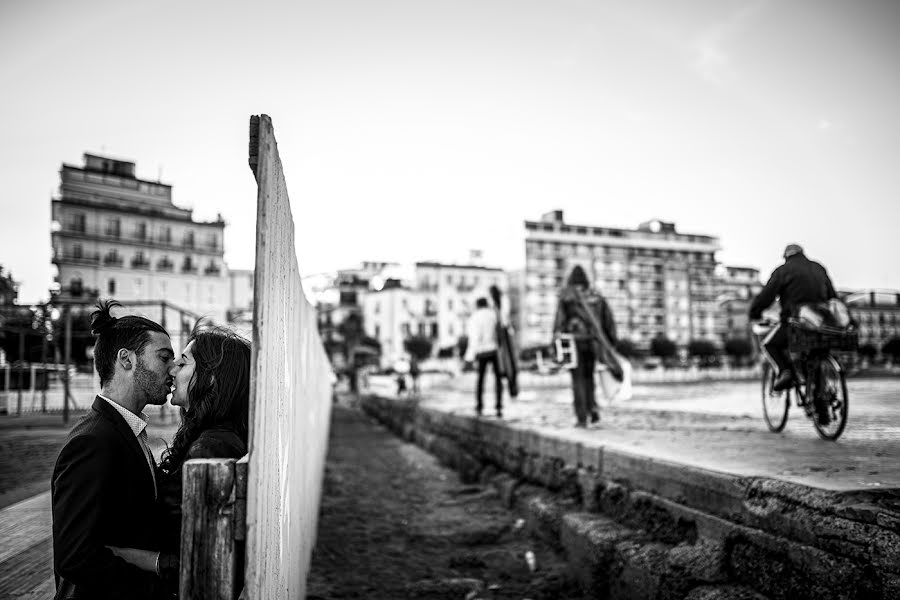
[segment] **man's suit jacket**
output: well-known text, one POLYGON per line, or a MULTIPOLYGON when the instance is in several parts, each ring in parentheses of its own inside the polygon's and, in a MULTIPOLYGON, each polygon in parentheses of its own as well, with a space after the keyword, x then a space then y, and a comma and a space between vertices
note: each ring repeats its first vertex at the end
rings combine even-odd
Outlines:
POLYGON ((153 574, 142 571, 114 555, 105 545, 159 550, 159 518, 154 495, 154 486, 149 464, 137 438, 122 416, 102 398, 96 397, 90 412, 72 430, 59 454, 52 477, 52 499, 54 566, 57 588, 56 598, 139 599, 157 598, 162 593, 160 580, 153 574))

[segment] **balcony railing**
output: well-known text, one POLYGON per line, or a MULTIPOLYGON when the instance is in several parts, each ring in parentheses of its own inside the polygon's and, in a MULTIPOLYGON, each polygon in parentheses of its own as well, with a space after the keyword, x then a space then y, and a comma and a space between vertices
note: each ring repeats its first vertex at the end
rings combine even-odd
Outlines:
POLYGON ((161 260, 157 262, 157 271, 161 271, 172 272, 174 269, 174 263, 170 261, 165 260, 161 260))
POLYGON ((77 254, 70 252, 54 253, 54 260, 80 264, 99 264, 100 260, 99 253, 83 253, 77 254))
POLYGON ((216 266, 207 266, 204 270, 204 274, 207 275, 220 275, 221 271, 220 267, 216 266))
POLYGON ((131 267, 135 269, 148 269, 149 271, 151 265, 149 261, 145 259, 132 259, 131 263, 131 267))
POLYGON ((78 228, 70 224, 65 224, 53 235, 64 235, 79 238, 83 238, 124 243, 131 243, 170 249, 177 251, 192 250, 207 253, 218 253, 222 251, 221 245, 203 244, 198 244, 187 241, 175 242, 171 236, 159 235, 147 235, 142 238, 137 235, 127 235, 120 231, 116 233, 105 228, 91 227, 78 228))
POLYGON ((194 274, 198 272, 198 268, 196 265, 188 264, 184 264, 181 269, 182 273, 190 273, 194 274))
POLYGON ((107 266, 111 266, 120 267, 122 266, 124 261, 122 257, 117 255, 106 255, 103 260, 103 264, 107 266))

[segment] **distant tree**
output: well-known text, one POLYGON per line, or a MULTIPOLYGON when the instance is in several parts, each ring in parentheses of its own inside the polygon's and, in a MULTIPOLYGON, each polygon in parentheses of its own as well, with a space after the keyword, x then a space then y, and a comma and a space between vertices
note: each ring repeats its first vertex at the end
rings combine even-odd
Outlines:
POLYGON ((890 356, 896 361, 900 356, 900 337, 891 337, 882 347, 882 353, 890 356))
POLYGON ((713 357, 717 355, 718 351, 714 343, 708 340, 702 339, 696 339, 690 341, 688 345, 688 355, 703 358, 713 357))
POLYGON ((870 360, 874 358, 877 354, 878 350, 876 345, 872 343, 867 343, 860 346, 857 351, 860 357, 869 359, 870 360))
POLYGON ((618 353, 627 358, 632 358, 639 355, 639 351, 635 343, 627 339, 621 339, 616 343, 615 347, 618 353))
POLYGON ((420 362, 430 357, 433 345, 433 343, 431 339, 425 336, 413 336, 404 340, 404 349, 413 357, 420 362))
POLYGON ((364 335, 360 339, 359 344, 368 348, 375 350, 380 354, 382 350, 382 346, 379 340, 373 337, 364 335))
POLYGON ((734 359, 739 360, 750 356, 754 350, 752 344, 747 338, 730 338, 725 341, 724 346, 725 354, 734 359))
POLYGON ((664 336, 660 335, 651 340, 650 349, 650 353, 655 356, 665 359, 674 357, 677 353, 677 346, 675 342, 664 336))
POLYGON ((337 326, 337 330, 340 336, 345 364, 345 372, 348 377, 350 391, 353 393, 358 393, 358 370, 359 366, 356 362, 356 350, 364 334, 363 321, 362 316, 357 312, 351 312, 337 326))
POLYGON ((0 265, 0 305, 13 305, 17 299, 18 293, 18 288, 10 273, 6 272, 4 268, 0 265))

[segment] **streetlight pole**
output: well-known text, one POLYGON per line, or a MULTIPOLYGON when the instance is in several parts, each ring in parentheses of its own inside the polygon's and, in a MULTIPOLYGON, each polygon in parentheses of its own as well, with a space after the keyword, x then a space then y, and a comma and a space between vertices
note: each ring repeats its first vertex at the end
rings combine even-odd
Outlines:
POLYGON ((19 353, 19 365, 17 381, 17 416, 21 416, 22 408, 22 395, 23 379, 25 360, 25 329, 19 331, 19 345, 18 349, 19 353))
POLYGON ((68 304, 64 306, 65 320, 64 347, 64 377, 63 420, 66 425, 69 420, 69 397, 70 391, 69 370, 71 350, 71 335, 72 323, 71 308, 68 304))

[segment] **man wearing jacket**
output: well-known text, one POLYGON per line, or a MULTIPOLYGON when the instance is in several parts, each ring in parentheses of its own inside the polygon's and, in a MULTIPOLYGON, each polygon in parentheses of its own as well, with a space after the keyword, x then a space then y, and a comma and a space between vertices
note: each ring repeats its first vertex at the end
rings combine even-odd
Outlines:
POLYGON ((75 598, 110 599, 154 599, 165 597, 159 573, 161 567, 158 552, 154 563, 136 567, 114 554, 107 546, 113 546, 157 551, 160 547, 156 492, 157 466, 147 443, 145 405, 164 403, 172 383, 170 371, 174 365, 174 355, 169 336, 161 326, 145 318, 133 316, 112 317, 109 310, 119 303, 107 300, 92 316, 92 333, 98 337, 95 347, 95 364, 101 381, 101 393, 96 397, 91 410, 73 429, 60 452, 52 476, 53 553, 57 600, 75 598))
POLYGON ((763 340, 762 346, 778 367, 779 372, 773 386, 776 391, 787 389, 793 384, 793 378, 788 351, 788 338, 787 319, 796 316, 801 306, 808 303, 822 303, 836 297, 832 283, 824 267, 818 263, 808 259, 799 245, 789 243, 784 252, 785 262, 773 272, 768 282, 751 304, 749 314, 751 320, 760 319, 764 310, 778 298, 781 306, 780 322, 763 340))

